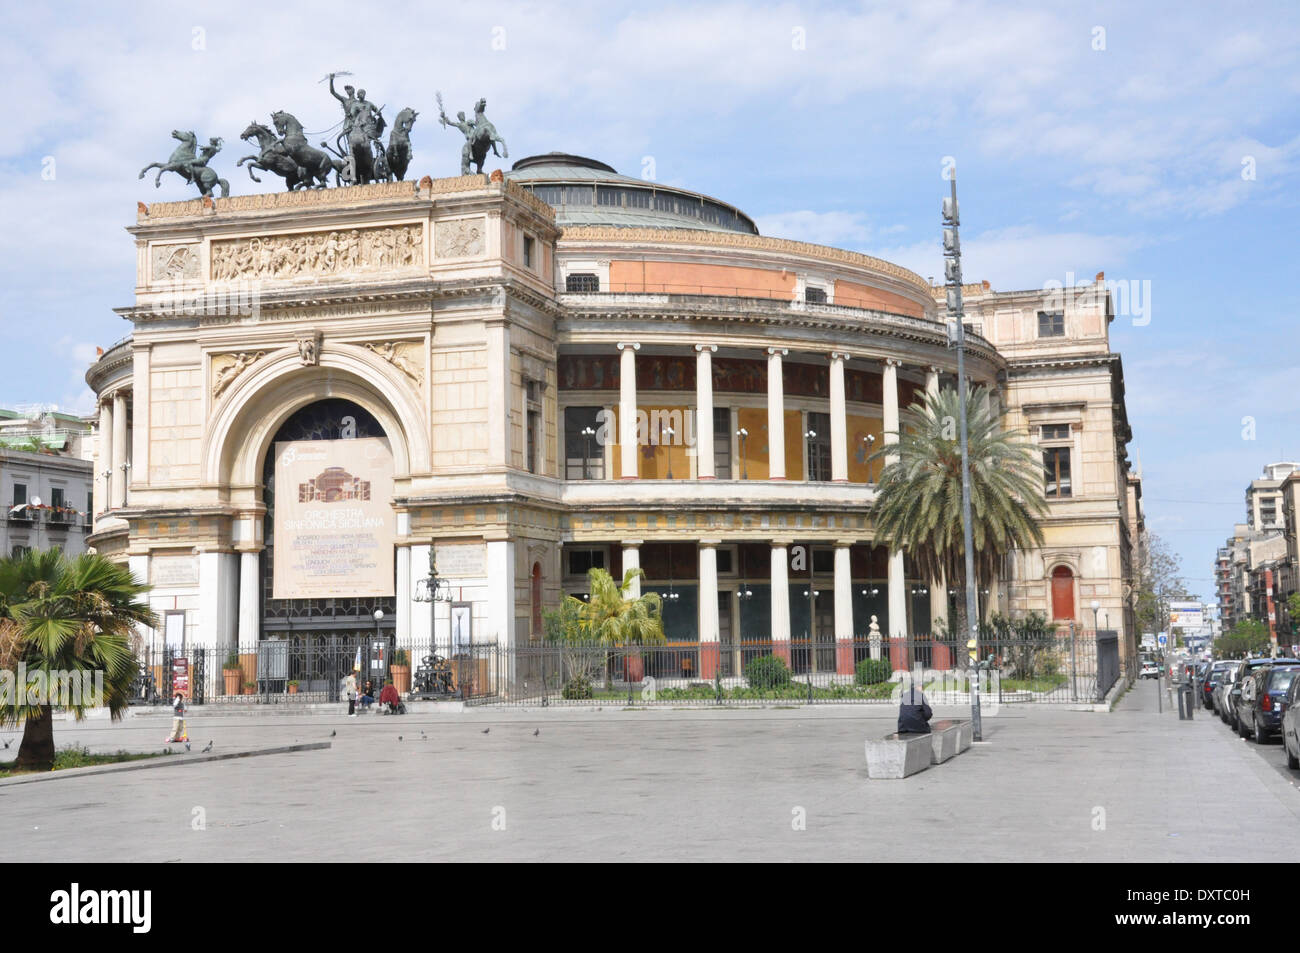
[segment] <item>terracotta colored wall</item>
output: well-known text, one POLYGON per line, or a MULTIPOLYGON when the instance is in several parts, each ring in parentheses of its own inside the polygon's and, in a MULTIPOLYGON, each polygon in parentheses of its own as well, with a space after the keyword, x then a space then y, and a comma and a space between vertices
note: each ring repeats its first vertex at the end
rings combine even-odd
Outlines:
POLYGON ((729 295, 736 296, 793 298, 795 286, 794 273, 742 267, 663 261, 612 261, 610 267, 610 291, 729 295))
MULTIPOLYGON (((766 480, 769 476, 770 470, 767 449, 767 412, 765 408, 738 407, 736 411, 737 429, 744 428, 749 435, 744 445, 744 460, 738 460, 733 468, 735 477, 739 479, 745 474, 749 480, 766 480)), ((738 456, 741 449, 738 445, 738 456)))
POLYGON ((925 314, 921 305, 899 295, 847 280, 837 280, 835 284, 834 303, 854 307, 867 308, 920 317, 925 314))
POLYGON ((850 414, 846 417, 846 425, 849 457, 848 466, 848 478, 850 482, 863 483, 875 482, 883 466, 883 459, 868 463, 868 456, 883 445, 883 419, 850 414), (862 439, 868 435, 874 435, 875 442, 868 451, 862 439))

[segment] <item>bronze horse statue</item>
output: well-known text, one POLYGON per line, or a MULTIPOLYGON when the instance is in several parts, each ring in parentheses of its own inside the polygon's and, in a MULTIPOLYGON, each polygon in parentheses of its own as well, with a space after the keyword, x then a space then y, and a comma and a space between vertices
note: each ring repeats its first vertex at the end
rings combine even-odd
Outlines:
POLYGON ((408 106, 398 113, 394 121, 386 153, 387 165, 392 177, 402 182, 410 163, 412 153, 409 136, 412 127, 419 113, 408 106))
POLYGON ((142 179, 151 168, 159 168, 154 187, 160 187, 162 173, 174 172, 198 188, 202 196, 210 197, 214 186, 220 186, 222 199, 229 196, 229 183, 206 165, 224 145, 222 138, 214 138, 196 155, 197 135, 192 131, 173 130, 171 135, 181 143, 165 163, 155 162, 144 167, 140 172, 138 178, 142 179))
POLYGON ((282 111, 277 111, 270 114, 277 132, 283 137, 282 143, 284 148, 306 172, 309 183, 314 179, 316 187, 325 188, 328 184, 328 177, 331 172, 339 172, 340 166, 328 153, 310 146, 306 139, 302 125, 292 114, 282 111))

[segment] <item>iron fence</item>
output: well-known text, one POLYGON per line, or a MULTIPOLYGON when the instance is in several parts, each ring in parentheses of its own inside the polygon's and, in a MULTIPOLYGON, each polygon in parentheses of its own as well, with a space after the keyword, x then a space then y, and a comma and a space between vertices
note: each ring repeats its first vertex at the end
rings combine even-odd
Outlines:
POLYGON ((343 678, 355 670, 361 690, 369 680, 374 698, 390 679, 405 700, 460 700, 479 705, 757 705, 775 703, 889 703, 902 671, 919 678, 933 703, 963 703, 972 677, 979 679, 981 693, 1001 703, 1096 703, 1123 677, 1117 633, 1064 628, 1055 632, 980 638, 973 659, 965 643, 945 637, 824 639, 747 639, 725 642, 673 642, 635 647, 563 642, 455 645, 429 643, 397 646, 391 636, 349 640, 277 639, 261 641, 255 652, 200 646, 140 651, 136 704, 167 703, 184 677, 192 704, 344 703, 343 678))

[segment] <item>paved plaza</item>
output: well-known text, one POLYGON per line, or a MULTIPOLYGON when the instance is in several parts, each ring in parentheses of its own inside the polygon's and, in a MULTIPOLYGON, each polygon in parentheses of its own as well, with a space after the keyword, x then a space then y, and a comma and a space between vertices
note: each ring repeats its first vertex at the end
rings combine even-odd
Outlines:
MULTIPOLYGON (((1267 840, 1275 856, 1300 855, 1300 791, 1277 742, 1262 748, 1243 742, 1205 712, 1184 723, 1168 708, 1157 714, 1155 683, 1141 682, 1109 713, 1010 705, 985 720, 985 742, 950 762, 903 781, 868 781, 864 768, 863 739, 891 731, 895 712, 888 706, 739 710, 492 710, 400 717, 289 714, 199 715, 190 721, 195 753, 211 738, 216 752, 330 740, 330 749, 0 786, 0 836, 11 858, 76 861, 479 860, 851 860, 1246 861, 1267 840), (207 828, 193 830, 198 808, 207 828)), ((56 741, 100 750, 157 748, 170 722, 162 715, 57 726, 56 741)), ((939 708, 936 718, 962 711, 939 708)))

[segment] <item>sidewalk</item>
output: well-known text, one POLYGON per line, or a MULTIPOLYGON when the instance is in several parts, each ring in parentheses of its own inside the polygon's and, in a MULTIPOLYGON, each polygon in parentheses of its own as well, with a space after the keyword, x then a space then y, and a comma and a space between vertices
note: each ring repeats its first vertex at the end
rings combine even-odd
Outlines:
MULTIPOLYGON (((863 758, 864 738, 892 731, 895 711, 885 706, 713 711, 483 710, 403 717, 191 718, 191 737, 201 745, 214 738, 216 748, 332 740, 331 750, 21 786, 0 791, 0 834, 16 856, 88 860, 344 860, 381 842, 395 845, 397 859, 770 860, 1168 861, 1249 860, 1265 840, 1279 856, 1300 855, 1300 793, 1262 754, 1200 712, 1190 723, 1156 711, 1155 682, 1140 682, 1109 713, 1070 711, 1050 706, 1008 706, 985 722, 985 741, 956 759, 903 781, 868 781, 863 758), (208 829, 190 830, 194 808, 203 807, 208 829)), ((148 747, 160 741, 164 724, 142 717, 119 724, 60 724, 55 739, 103 747, 148 747)), ((937 709, 936 718, 967 714, 954 705, 937 709)))

